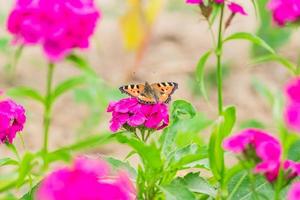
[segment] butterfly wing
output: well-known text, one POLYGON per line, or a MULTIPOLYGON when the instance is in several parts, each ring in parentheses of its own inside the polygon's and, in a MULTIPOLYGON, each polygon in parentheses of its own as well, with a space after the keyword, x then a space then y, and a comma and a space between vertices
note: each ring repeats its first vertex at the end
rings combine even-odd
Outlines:
POLYGON ((174 82, 160 82, 162 83, 157 83, 151 84, 151 86, 155 92, 159 99, 159 102, 163 102, 166 103, 170 102, 171 98, 171 95, 174 93, 177 88, 178 90, 178 84, 174 82))
POLYGON ((126 85, 122 86, 119 88, 122 93, 126 93, 128 95, 134 97, 138 97, 142 92, 143 94, 144 89, 144 85, 142 84, 129 84, 131 85, 126 85))
POLYGON ((146 93, 145 90, 145 85, 141 84, 130 84, 132 85, 128 85, 122 86, 119 88, 121 92, 133 97, 136 97, 141 103, 148 104, 152 104, 156 103, 155 99, 152 96, 152 95, 146 93))

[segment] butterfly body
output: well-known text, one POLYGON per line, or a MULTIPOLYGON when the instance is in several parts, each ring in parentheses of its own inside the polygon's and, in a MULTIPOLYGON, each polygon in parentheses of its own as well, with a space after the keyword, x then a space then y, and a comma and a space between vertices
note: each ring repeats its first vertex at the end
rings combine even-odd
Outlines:
POLYGON ((147 81, 145 84, 136 84, 126 85, 119 88, 122 93, 125 93, 133 97, 136 97, 141 103, 148 104, 162 103, 166 103, 170 102, 171 98, 171 96, 178 87, 178 84, 174 82, 165 82, 149 84, 147 81))

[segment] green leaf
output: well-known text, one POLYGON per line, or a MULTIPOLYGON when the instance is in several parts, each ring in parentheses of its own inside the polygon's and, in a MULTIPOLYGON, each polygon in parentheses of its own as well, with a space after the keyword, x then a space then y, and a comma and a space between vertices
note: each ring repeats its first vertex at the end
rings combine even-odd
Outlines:
POLYGON ((16 98, 14 97, 21 98, 28 98, 39 102, 44 103, 44 99, 42 95, 37 91, 31 88, 25 87, 16 87, 7 91, 7 95, 16 98))
POLYGON ((58 97, 71 90, 74 89, 79 86, 85 83, 86 83, 86 77, 84 76, 76 76, 78 77, 73 77, 64 81, 58 85, 57 85, 52 94, 52 101, 53 101, 58 98, 58 97))
POLYGON ((182 170, 180 169, 185 169, 185 166, 189 164, 200 160, 204 158, 207 158, 207 148, 203 146, 204 147, 200 147, 196 144, 190 144, 185 147, 178 149, 170 153, 167 158, 167 167, 171 169, 182 170))
POLYGON ((255 119, 251 119, 249 120, 243 121, 240 125, 240 129, 253 128, 257 128, 262 129, 266 128, 264 124, 261 122, 255 119))
POLYGON ((186 175, 182 178, 179 178, 180 181, 191 191, 197 193, 204 194, 208 195, 212 197, 215 197, 217 192, 216 192, 215 188, 208 183, 205 179, 199 176, 199 173, 193 173, 193 172, 186 175))
POLYGON ((181 119, 189 119, 193 118, 196 114, 196 112, 194 108, 191 103, 188 102, 183 100, 177 100, 172 104, 171 113, 172 119, 176 119, 174 120, 181 119))
POLYGON ((31 190, 22 196, 20 200, 35 200, 35 193, 39 186, 39 183, 37 184, 32 188, 31 189, 31 190))
POLYGON ((297 68, 297 66, 289 60, 279 55, 275 54, 270 54, 262 56, 254 60, 254 64, 257 64, 267 62, 276 62, 282 65, 287 69, 294 74, 296 72, 297 68))
POLYGON ((110 157, 104 159, 116 170, 120 170, 120 169, 128 171, 133 178, 136 179, 137 175, 137 173, 135 169, 128 163, 130 162, 124 162, 120 160, 110 157))
MULTIPOLYGON (((257 31, 257 35, 260 37, 270 45, 273 49, 277 49, 289 41, 292 31, 293 30, 287 27, 283 28, 278 26, 274 26, 274 23, 272 17, 272 13, 270 12, 266 12, 266 8, 269 1, 270 0, 251 0, 256 2, 256 4, 258 9, 260 20, 260 25, 257 31)), ((255 45, 253 45, 252 50, 254 54, 253 56, 255 57, 259 55, 263 55, 267 53, 267 51, 259 46, 255 45)))
POLYGON ((32 161, 34 158, 34 154, 30 153, 26 153, 23 158, 20 164, 19 172, 19 176, 17 182, 16 181, 16 186, 21 186, 24 182, 26 177, 27 177, 33 166, 32 165, 32 161))
POLYGON ((228 136, 231 132, 234 126, 236 119, 236 110, 234 106, 230 106, 225 109, 223 113, 216 122, 212 133, 209 142, 209 156, 210 168, 211 168, 214 175, 217 179, 221 179, 224 173, 225 168, 224 163, 224 151, 222 147, 222 143, 224 138, 228 136))
POLYGON ((253 43, 254 44, 258 45, 262 47, 271 53, 274 54, 275 52, 272 47, 267 44, 264 40, 257 36, 253 34, 245 32, 237 32, 239 33, 235 33, 225 39, 224 42, 226 42, 232 40, 247 40, 253 43))
POLYGON ((16 160, 9 158, 4 158, 0 159, 0 167, 8 165, 18 165, 18 162, 16 160))
POLYGON ((274 101, 274 96, 273 92, 262 83, 261 82, 257 80, 254 80, 253 79, 252 84, 254 88, 261 96, 265 98, 270 105, 274 105, 273 104, 275 100, 274 101))
POLYGON ((75 68, 76 67, 82 71, 91 75, 96 75, 96 72, 92 69, 87 61, 83 58, 79 56, 74 54, 70 54, 66 59, 66 60, 71 62, 75 64, 75 68))
POLYGON ((211 51, 209 51, 202 55, 197 64, 196 71, 196 79, 200 87, 201 92, 205 99, 208 100, 207 93, 205 87, 205 83, 204 78, 205 72, 204 74, 205 65, 208 59, 211 54, 211 51))
POLYGON ((160 152, 158 148, 154 145, 148 145, 134 138, 129 135, 119 133, 114 135, 116 136, 116 137, 120 143, 128 144, 130 146, 138 153, 143 162, 145 167, 157 172, 160 172, 163 164, 160 156, 160 152))
POLYGON ((289 148, 288 151, 288 159, 295 161, 298 161, 299 163, 300 159, 300 153, 299 155, 300 149, 300 140, 295 141, 289 148))
POLYGON ((259 196, 259 199, 273 199, 274 193, 270 183, 269 184, 263 176, 256 176, 254 185, 254 189, 253 191, 250 180, 245 171, 241 171, 234 176, 232 178, 229 182, 228 185, 229 194, 228 200, 237 200, 235 199, 242 200, 247 200, 258 199, 259 196), (254 192, 255 189, 255 195, 254 192))
POLYGON ((196 200, 196 198, 194 194, 190 191, 188 190, 186 186, 178 181, 174 182, 171 183, 171 184, 164 186, 160 186, 160 190, 165 194, 166 198, 166 200, 196 200))

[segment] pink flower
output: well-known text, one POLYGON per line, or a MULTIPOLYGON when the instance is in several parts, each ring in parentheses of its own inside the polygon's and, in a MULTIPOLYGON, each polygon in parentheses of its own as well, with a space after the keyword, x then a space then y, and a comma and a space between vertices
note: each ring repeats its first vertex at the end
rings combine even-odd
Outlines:
POLYGON ((286 123, 289 128, 298 132, 300 132, 300 104, 293 103, 289 103, 285 108, 284 116, 285 120, 286 123))
POLYGON ((300 0, 270 0, 268 7, 271 11, 273 15, 273 19, 278 25, 282 26, 286 24, 291 22, 295 22, 299 20, 300 18, 300 0))
POLYGON ((232 13, 236 14, 238 13, 242 15, 247 15, 247 14, 244 9, 243 7, 238 4, 231 2, 228 6, 228 7, 232 13))
POLYGON ((288 127, 295 131, 300 132, 300 78, 296 78, 287 84, 285 91, 287 102, 286 107, 285 105, 284 118, 286 123, 288 127))
POLYGON ((278 171, 280 163, 281 155, 282 150, 279 141, 268 133, 262 131, 257 129, 246 129, 235 135, 224 140, 223 145, 224 149, 231 151, 235 153, 243 153, 246 159, 254 160, 257 164, 253 171, 256 173, 263 173, 270 182, 274 181, 278 175, 278 171), (251 152, 255 152, 254 156, 251 152))
POLYGON ((17 132, 19 132, 23 130, 24 124, 26 120, 25 112, 24 108, 20 105, 16 104, 14 101, 10 100, 4 100, 0 102, 0 141, 4 143, 5 142, 7 142, 12 143, 14 138, 15 138, 17 132))
POLYGON ((186 3, 191 4, 202 4, 203 2, 203 0, 186 0, 186 3))
POLYGON ((292 185, 287 195, 287 199, 290 200, 299 200, 300 198, 300 182, 296 182, 293 184, 292 185))
POLYGON ((167 126, 169 122, 169 117, 167 105, 163 103, 160 103, 148 105, 140 103, 136 98, 126 98, 120 100, 116 102, 111 102, 107 108, 107 112, 112 112, 112 118, 110 122, 110 128, 114 133, 123 126, 137 127, 142 126, 151 129, 159 130, 167 126))
POLYGON ((99 160, 95 160, 81 157, 76 159, 72 167, 67 167, 56 170, 46 177, 42 182, 36 193, 37 200, 65 200, 69 199, 76 200, 104 200, 108 199, 129 200, 135 200, 135 189, 125 173, 121 173, 117 176, 109 176, 110 167, 104 162, 99 160))
POLYGON ((291 179, 297 176, 300 176, 300 163, 298 162, 297 162, 290 160, 286 160, 284 163, 284 169, 286 172, 287 173, 286 176, 288 179, 291 179))
POLYGON ((89 39, 93 33, 97 22, 100 16, 100 13, 93 3, 93 0, 39 0, 17 0, 16 4, 10 14, 7 23, 7 27, 9 31, 14 37, 15 42, 24 45, 41 45, 45 53, 50 60, 55 61, 63 58, 75 48, 79 48, 81 49, 88 48, 89 44, 89 39))
POLYGON ((300 104, 300 77, 296 78, 290 81, 287 85, 285 91, 286 96, 289 102, 298 103, 300 104))

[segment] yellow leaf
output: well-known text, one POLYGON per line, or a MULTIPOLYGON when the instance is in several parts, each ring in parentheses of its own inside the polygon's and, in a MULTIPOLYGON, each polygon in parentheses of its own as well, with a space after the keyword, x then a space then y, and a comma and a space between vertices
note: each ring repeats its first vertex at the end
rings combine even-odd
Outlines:
POLYGON ((148 4, 145 10, 145 15, 147 19, 147 21, 149 24, 153 24, 154 20, 155 21, 163 6, 163 0, 149 0, 148 4))
POLYGON ((130 50, 136 50, 140 45, 145 35, 145 31, 144 26, 139 13, 135 10, 132 9, 125 15, 121 18, 120 24, 124 42, 125 48, 129 49, 130 50))

